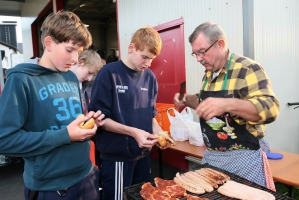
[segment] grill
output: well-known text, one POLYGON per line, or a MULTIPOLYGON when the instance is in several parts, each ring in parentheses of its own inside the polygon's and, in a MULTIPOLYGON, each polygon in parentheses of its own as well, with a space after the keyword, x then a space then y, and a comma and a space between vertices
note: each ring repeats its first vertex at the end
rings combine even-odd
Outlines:
MULTIPOLYGON (((208 167, 219 171, 225 173, 230 176, 230 179, 248 186, 269 192, 275 196, 276 200, 292 200, 292 198, 290 198, 279 193, 277 193, 264 187, 252 182, 245 179, 239 176, 214 167, 207 164, 205 164, 201 166, 204 167, 208 167)), ((143 200, 143 199, 140 195, 141 187, 143 183, 141 183, 125 188, 124 191, 124 195, 126 200, 143 200)), ((235 199, 233 198, 227 197, 219 193, 214 189, 215 190, 207 194, 207 192, 203 194, 199 195, 194 195, 203 198, 208 198, 212 200, 222 200, 235 199)), ((182 200, 186 200, 186 196, 179 199, 182 200)), ((153 187, 154 186, 156 184, 152 183, 153 187)))

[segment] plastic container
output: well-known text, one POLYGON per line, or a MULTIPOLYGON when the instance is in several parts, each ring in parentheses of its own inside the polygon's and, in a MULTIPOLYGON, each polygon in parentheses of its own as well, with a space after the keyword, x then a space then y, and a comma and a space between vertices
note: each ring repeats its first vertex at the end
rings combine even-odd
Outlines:
MULTIPOLYGON (((170 131, 170 123, 167 114, 167 110, 172 107, 178 110, 175 106, 174 104, 160 103, 156 103, 157 114, 156 117, 155 117, 158 123, 164 131, 170 131)), ((174 116, 174 114, 172 110, 168 113, 172 116, 174 116)))
POLYGON ((268 159, 277 160, 284 158, 283 157, 283 155, 279 153, 278 153, 270 152, 272 153, 268 153, 266 154, 268 159))

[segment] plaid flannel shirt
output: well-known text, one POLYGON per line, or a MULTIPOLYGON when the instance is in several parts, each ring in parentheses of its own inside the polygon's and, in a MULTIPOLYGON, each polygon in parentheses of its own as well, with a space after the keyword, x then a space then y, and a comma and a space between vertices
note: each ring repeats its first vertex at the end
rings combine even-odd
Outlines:
MULTIPOLYGON (((235 121, 239 124, 243 126, 251 133, 256 137, 261 138, 265 137, 265 125, 272 122, 277 119, 279 112, 279 102, 274 93, 272 89, 271 84, 269 78, 263 68, 257 63, 255 61, 248 58, 239 56, 234 54, 231 62, 230 69, 228 73, 227 87, 225 91, 225 95, 231 98, 236 98, 244 100, 248 100, 252 102, 255 106, 261 119, 255 122, 251 121, 247 121, 241 117, 231 114, 235 121)), ((203 91, 221 91, 224 82, 224 78, 226 73, 226 66, 212 79, 212 71, 206 71, 206 74, 203 78, 202 83, 202 87, 207 76, 208 82, 205 87, 203 91)))

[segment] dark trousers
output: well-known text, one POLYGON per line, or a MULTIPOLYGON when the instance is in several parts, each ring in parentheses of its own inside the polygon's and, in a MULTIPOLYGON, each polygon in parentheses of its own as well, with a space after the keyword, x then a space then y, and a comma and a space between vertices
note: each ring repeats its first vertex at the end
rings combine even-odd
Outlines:
POLYGON ((65 190, 53 191, 33 191, 29 189, 25 186, 24 190, 25 200, 98 200, 100 199, 99 190, 99 183, 98 179, 99 175, 99 171, 95 166, 93 169, 83 180, 76 184, 65 190))
POLYGON ((147 156, 138 160, 134 161, 118 162, 114 161, 102 160, 101 158, 101 167, 100 171, 102 179, 102 200, 123 200, 123 196, 124 188, 132 185, 144 182, 150 182, 150 158, 148 154, 147 156))

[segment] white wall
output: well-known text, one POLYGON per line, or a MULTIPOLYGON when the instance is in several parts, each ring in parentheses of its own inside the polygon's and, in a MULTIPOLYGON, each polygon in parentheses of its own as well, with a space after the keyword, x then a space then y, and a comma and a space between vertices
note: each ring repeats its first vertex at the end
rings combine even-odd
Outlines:
POLYGON ((299 0, 262 0, 264 1, 254 0, 254 52, 255 60, 262 64, 271 80, 274 91, 278 98, 281 106, 279 119, 267 126, 267 134, 266 138, 274 149, 279 149, 290 152, 299 153, 299 109, 293 110, 294 106, 288 106, 287 102, 299 102, 299 89, 298 91, 299 81, 298 77, 299 73, 299 0))
POLYGON ((153 27, 176 19, 183 18, 184 20, 185 48, 187 88, 188 93, 195 93, 199 91, 201 82, 204 72, 204 67, 199 64, 191 55, 191 47, 188 41, 188 37, 199 24, 208 21, 213 21, 219 23, 225 31, 227 35, 229 49, 238 54, 243 54, 243 35, 242 6, 242 1, 238 0, 209 0, 207 1, 191 0, 186 1, 182 0, 152 0, 148 1, 132 0, 127 0, 125 1, 118 1, 119 38, 121 47, 120 49, 122 58, 124 58, 127 54, 127 47, 130 41, 132 34, 138 29, 147 25, 153 27))
POLYGON ((267 134, 266 138, 270 143, 272 148, 290 152, 299 153, 299 108, 296 110, 286 104, 289 102, 299 102, 299 94, 298 90, 299 80, 297 76, 299 72, 299 0, 255 0, 251 1, 229 0, 211 0, 207 1, 191 0, 186 1, 180 0, 165 0, 161 1, 157 0, 146 1, 134 0, 127 0, 125 1, 118 1, 118 9, 120 50, 123 59, 127 53, 127 47, 130 41, 132 34, 139 28, 147 25, 156 26, 182 17, 184 20, 184 28, 187 88, 187 93, 194 93, 199 91, 204 68, 193 58, 190 56, 191 50, 188 38, 196 26, 206 21, 214 21, 222 26, 227 35, 229 49, 236 54, 244 55, 244 53, 258 62, 264 67, 271 80, 274 91, 280 101, 281 107, 281 111, 278 120, 271 124, 267 125, 267 134))
POLYGON ((16 53, 11 49, 7 47, 0 44, 0 50, 4 50, 5 52, 5 57, 2 61, 2 67, 8 69, 13 67, 17 64, 23 62, 23 55, 19 53, 16 53))

